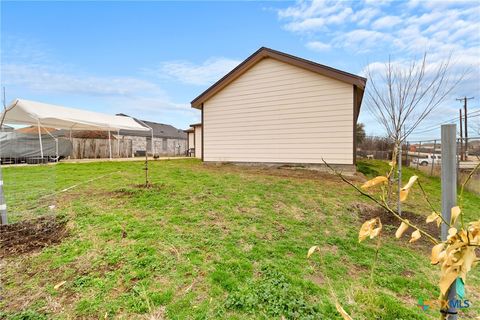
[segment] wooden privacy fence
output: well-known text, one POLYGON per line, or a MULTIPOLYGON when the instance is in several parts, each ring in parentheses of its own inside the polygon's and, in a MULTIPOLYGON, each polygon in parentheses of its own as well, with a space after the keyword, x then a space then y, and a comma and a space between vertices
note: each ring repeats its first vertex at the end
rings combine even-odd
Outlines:
MULTIPOLYGON (((72 151, 71 158, 75 159, 96 158, 110 158, 110 148, 108 139, 75 138, 72 138, 72 151)), ((132 141, 128 139, 119 139, 121 140, 111 139, 111 148, 112 158, 124 158, 132 156, 132 141)))

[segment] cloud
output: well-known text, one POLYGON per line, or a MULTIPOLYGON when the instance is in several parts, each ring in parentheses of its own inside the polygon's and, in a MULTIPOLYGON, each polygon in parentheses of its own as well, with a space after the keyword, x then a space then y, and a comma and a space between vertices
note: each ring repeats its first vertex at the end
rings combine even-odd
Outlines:
POLYGON ((402 20, 400 17, 396 16, 384 16, 374 21, 376 22, 372 23, 372 27, 375 29, 380 29, 391 28, 399 24, 402 20))
POLYGON ((330 50, 331 46, 330 44, 321 42, 322 41, 311 41, 306 44, 306 47, 312 50, 320 52, 326 51, 330 50))
POLYGON ((314 1, 310 2, 301 2, 296 6, 291 7, 278 11, 279 18, 283 20, 292 20, 285 25, 285 29, 294 32, 309 32, 323 30, 331 25, 337 25, 343 23, 353 13, 352 9, 341 2, 331 1, 314 1))
POLYGON ((200 64, 196 64, 186 61, 168 61, 161 64, 159 68, 147 71, 150 74, 155 75, 158 77, 169 77, 183 83, 203 86, 211 84, 218 80, 240 63, 240 61, 226 58, 211 58, 200 64))
POLYGON ((165 93, 156 85, 147 81, 130 77, 102 77, 98 76, 73 74, 58 70, 52 67, 43 65, 15 64, 9 63, 2 65, 2 76, 5 85, 18 85, 23 86, 31 90, 42 92, 95 95, 96 96, 129 96, 144 92, 154 93, 161 96, 165 93))
POLYGON ((168 123, 182 128, 193 122, 198 121, 198 111, 192 109, 187 101, 183 102, 174 101, 169 95, 158 83, 140 76, 109 76, 99 75, 87 72, 74 66, 64 64, 58 59, 54 59, 50 52, 42 50, 41 44, 37 46, 33 41, 10 38, 7 45, 3 46, 1 54, 2 62, 0 69, 2 84, 6 86, 10 98, 17 96, 32 99, 41 99, 46 102, 57 103, 64 100, 69 105, 76 105, 76 101, 87 101, 91 108, 98 107, 100 111, 110 113, 122 112, 134 116, 164 123, 168 123), (71 104, 67 102, 71 100, 71 104))
MULTIPOLYGON (((305 47, 313 51, 338 50, 348 59, 356 58, 357 64, 370 60, 369 67, 379 72, 384 68, 384 64, 390 57, 395 63, 407 65, 410 61, 419 59, 425 51, 431 64, 434 67, 451 55, 453 67, 449 76, 454 79, 459 78, 467 69, 469 72, 440 108, 442 112, 432 115, 432 119, 444 116, 453 117, 458 111, 452 104, 457 96, 472 95, 480 91, 480 31, 480 3, 472 1, 424 1, 412 0, 408 2, 367 0, 354 2, 339 1, 331 1, 297 2, 277 11, 278 17, 285 30, 299 35, 300 41, 305 41, 305 47), (351 10, 349 14, 341 14, 347 10, 351 10)), ((375 124, 363 116, 362 121, 375 124)))
POLYGON ((335 47, 339 47, 348 48, 352 49, 358 52, 369 52, 373 48, 379 43, 386 41, 390 41, 391 37, 389 34, 371 30, 363 29, 359 29, 344 33, 343 33, 333 39, 333 43, 335 47))

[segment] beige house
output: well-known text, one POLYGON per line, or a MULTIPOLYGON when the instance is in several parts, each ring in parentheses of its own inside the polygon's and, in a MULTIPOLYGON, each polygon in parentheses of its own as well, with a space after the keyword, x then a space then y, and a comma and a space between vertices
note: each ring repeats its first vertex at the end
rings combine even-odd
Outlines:
POLYGON ((191 124, 189 129, 185 130, 188 136, 188 145, 189 155, 197 158, 202 159, 202 126, 201 122, 196 124, 191 124))
POLYGON ((355 165, 355 127, 360 109, 366 82, 365 78, 277 51, 262 47, 248 58, 191 102, 192 107, 201 110, 202 124, 195 131, 195 154, 205 162, 265 163, 278 164, 323 164, 322 158, 329 163, 337 165, 355 165))

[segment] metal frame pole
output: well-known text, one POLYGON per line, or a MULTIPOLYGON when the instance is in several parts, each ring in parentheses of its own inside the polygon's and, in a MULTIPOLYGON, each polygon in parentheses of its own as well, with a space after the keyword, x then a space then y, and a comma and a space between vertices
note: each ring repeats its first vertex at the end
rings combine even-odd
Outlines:
POLYGON ((436 140, 434 140, 433 153, 431 169, 430 175, 433 176, 433 172, 434 168, 435 160, 437 156, 436 153, 436 140))
POLYGON ((41 153, 42 163, 43 161, 44 154, 43 151, 43 145, 41 133, 40 124, 39 120, 37 119, 38 136, 39 137, 40 147, 40 155, 41 153))

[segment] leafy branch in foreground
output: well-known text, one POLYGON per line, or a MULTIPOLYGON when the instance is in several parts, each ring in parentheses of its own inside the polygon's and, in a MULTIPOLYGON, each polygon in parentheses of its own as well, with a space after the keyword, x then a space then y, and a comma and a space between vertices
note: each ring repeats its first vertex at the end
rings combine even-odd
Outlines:
MULTIPOLYGON (((447 301, 448 291, 457 278, 461 280, 461 285, 465 284, 467 275, 479 260, 476 255, 475 248, 480 246, 480 220, 471 222, 467 224, 464 223, 464 214, 460 206, 456 206, 451 209, 451 221, 446 221, 442 215, 435 210, 417 176, 410 177, 409 181, 399 192, 400 201, 405 202, 413 185, 417 182, 426 201, 433 211, 426 219, 426 223, 436 222, 438 228, 443 222, 449 227, 447 240, 441 242, 431 234, 401 216, 389 206, 387 199, 387 192, 388 184, 392 170, 385 176, 378 176, 366 182, 360 188, 322 159, 325 165, 344 182, 351 186, 362 195, 375 203, 399 220, 400 224, 395 234, 395 238, 399 238, 410 228, 414 229, 409 242, 414 242, 424 236, 433 244, 431 251, 431 265, 440 265, 439 288, 441 292, 439 302, 447 301), (379 199, 365 190, 381 186, 381 194, 379 199), (461 221, 460 228, 455 228, 458 217, 461 221)), ((372 239, 380 236, 383 227, 380 218, 377 217, 364 222, 359 231, 359 243, 368 238, 372 239)), ((476 171, 480 169, 480 164, 478 164, 463 183, 461 187, 460 198, 461 205, 464 188, 476 171)), ((337 305, 337 309, 344 319, 352 319, 342 308, 337 305)), ((309 249, 307 257, 320 250, 319 246, 314 246, 309 249)), ((379 241, 377 243, 376 257, 378 253, 379 241)), ((442 313, 442 319, 446 319, 446 315, 442 313)), ((389 164, 394 167, 394 163, 389 164)))

